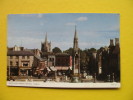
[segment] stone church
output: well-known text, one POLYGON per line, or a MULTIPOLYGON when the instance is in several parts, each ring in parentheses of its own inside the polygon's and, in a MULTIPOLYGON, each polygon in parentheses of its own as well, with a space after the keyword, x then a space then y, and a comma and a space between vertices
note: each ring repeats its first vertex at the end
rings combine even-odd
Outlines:
POLYGON ((51 42, 48 42, 47 38, 47 34, 46 32, 45 41, 41 43, 41 51, 44 52, 51 52, 51 42))

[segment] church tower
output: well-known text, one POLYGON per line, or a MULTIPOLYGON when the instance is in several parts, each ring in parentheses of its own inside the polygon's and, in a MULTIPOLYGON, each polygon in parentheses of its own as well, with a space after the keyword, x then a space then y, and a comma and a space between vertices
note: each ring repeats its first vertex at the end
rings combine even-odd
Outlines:
POLYGON ((72 65, 73 63, 72 67, 73 73, 75 75, 80 73, 80 54, 78 44, 78 38, 77 34, 76 25, 75 28, 74 38, 73 45, 73 60, 72 63, 73 61, 72 65))
POLYGON ((46 32, 45 40, 42 44, 41 42, 41 49, 42 53, 52 52, 51 51, 51 42, 48 42, 47 38, 47 34, 46 32))

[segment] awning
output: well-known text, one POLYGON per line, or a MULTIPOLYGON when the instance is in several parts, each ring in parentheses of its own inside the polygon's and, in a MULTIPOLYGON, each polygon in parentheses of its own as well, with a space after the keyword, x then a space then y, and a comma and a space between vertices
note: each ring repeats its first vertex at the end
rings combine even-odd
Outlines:
POLYGON ((65 66, 56 66, 55 68, 58 70, 64 70, 73 69, 71 67, 65 66))
POLYGON ((48 71, 52 71, 48 68, 50 67, 46 67, 48 71))
POLYGON ((53 66, 52 66, 49 68, 53 71, 57 71, 57 69, 53 66))

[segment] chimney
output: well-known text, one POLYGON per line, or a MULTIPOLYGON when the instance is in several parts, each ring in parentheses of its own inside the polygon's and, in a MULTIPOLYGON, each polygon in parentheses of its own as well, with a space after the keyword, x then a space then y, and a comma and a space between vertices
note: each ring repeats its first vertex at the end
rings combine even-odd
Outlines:
POLYGON ((110 46, 114 46, 114 44, 113 39, 110 39, 110 46))
POLYGON ((96 51, 92 53, 93 58, 96 59, 97 52, 96 51))
POLYGON ((118 45, 119 45, 119 38, 115 38, 115 46, 118 45))

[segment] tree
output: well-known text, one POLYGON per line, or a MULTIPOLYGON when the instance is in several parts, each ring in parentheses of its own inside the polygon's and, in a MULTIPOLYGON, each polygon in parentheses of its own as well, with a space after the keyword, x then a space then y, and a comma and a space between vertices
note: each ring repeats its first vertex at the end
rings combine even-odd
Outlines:
POLYGON ((89 51, 88 52, 92 53, 97 51, 96 50, 95 48, 91 48, 87 50, 89 51))
POLYGON ((65 49, 64 53, 67 53, 71 55, 72 57, 73 52, 73 48, 70 48, 66 50, 65 49))
POLYGON ((60 48, 56 47, 51 50, 55 53, 61 53, 62 52, 60 48))

